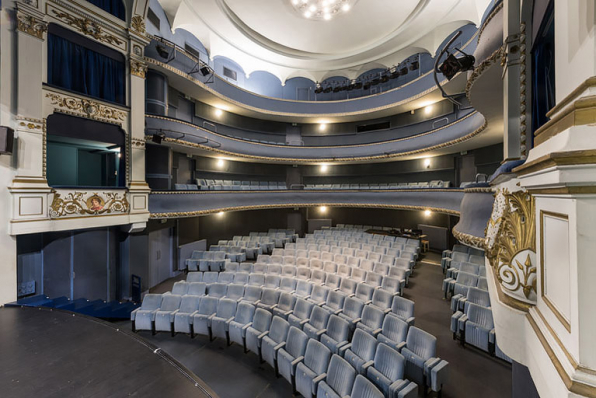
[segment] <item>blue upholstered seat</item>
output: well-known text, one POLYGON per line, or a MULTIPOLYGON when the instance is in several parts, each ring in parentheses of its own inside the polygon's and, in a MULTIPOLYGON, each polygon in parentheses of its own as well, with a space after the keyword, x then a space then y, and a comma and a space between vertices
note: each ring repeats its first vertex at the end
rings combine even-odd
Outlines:
POLYGON ((311 398, 316 394, 319 382, 325 378, 331 356, 331 352, 321 343, 313 339, 309 339, 303 361, 297 364, 295 379, 296 390, 306 398, 311 398))

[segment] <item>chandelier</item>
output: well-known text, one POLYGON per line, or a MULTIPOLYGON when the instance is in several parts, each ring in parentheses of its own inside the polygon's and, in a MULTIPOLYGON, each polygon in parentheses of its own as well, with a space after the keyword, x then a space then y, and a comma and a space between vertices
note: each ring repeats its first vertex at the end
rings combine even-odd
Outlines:
POLYGON ((298 12, 305 18, 315 20, 330 20, 339 14, 348 12, 358 0, 290 0, 291 3, 294 9, 298 12))

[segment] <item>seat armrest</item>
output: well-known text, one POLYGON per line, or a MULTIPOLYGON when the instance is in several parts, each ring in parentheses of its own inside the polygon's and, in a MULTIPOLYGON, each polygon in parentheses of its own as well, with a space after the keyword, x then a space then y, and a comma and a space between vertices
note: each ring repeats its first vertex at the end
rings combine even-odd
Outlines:
POLYGON ((371 360, 367 362, 362 365, 362 368, 365 374, 366 374, 366 370, 373 365, 374 365, 374 360, 371 360))
POLYGON ((381 328, 378 328, 374 330, 373 329, 372 333, 375 338, 382 330, 381 328))
POLYGON ((266 331, 262 333, 258 336, 258 339, 262 339, 264 337, 269 334, 269 331, 266 331))
POLYGON ((494 327, 489 333, 489 342, 493 344, 495 344, 496 336, 494 327))
POLYGON ((346 350, 350 349, 352 345, 353 344, 349 343, 342 346, 343 347, 338 347, 338 354, 343 357, 346 350))
MULTIPOLYGON (((391 308, 388 308, 384 310, 384 314, 389 314, 387 313, 391 312, 391 308)), ((393 294, 396 295, 398 294, 393 294)))
POLYGON ((461 331, 465 329, 465 323, 467 322, 468 318, 469 317, 465 314, 463 314, 458 320, 458 329, 461 331))
POLYGON ((140 307, 131 312, 131 321, 133 321, 137 318, 136 317, 137 312, 142 308, 140 307))
POLYGON ((367 300, 365 303, 365 305, 368 305, 372 303, 372 300, 367 300))
POLYGON ((355 318, 357 319, 353 319, 352 322, 354 324, 355 324, 361 321, 361 318, 355 318))
POLYGON ((272 309, 277 307, 279 305, 277 304, 273 304, 270 308, 272 309))
POLYGON ((405 341, 401 342, 397 345, 397 349, 400 353, 402 349, 407 345, 405 341))
POLYGON ((242 329, 242 330, 246 331, 245 330, 252 326, 252 322, 249 322, 249 323, 243 326, 242 329))
POLYGON ((258 305, 261 301, 262 300, 256 300, 254 303, 254 305, 258 305))
POLYGON ((301 356, 297 358, 292 361, 291 364, 292 366, 296 366, 296 365, 304 360, 304 356, 301 356))
POLYGON ((302 326, 310 321, 310 319, 303 319, 305 320, 301 320, 299 324, 302 326))
POLYGON ((444 360, 440 360, 434 363, 430 370, 430 374, 426 376, 429 381, 429 386, 432 391, 439 392, 442 388, 442 386, 446 381, 448 377, 448 367, 447 369, 448 362, 444 360))
POLYGON ((228 325, 234 320, 234 317, 231 317, 224 322, 228 325))
POLYGON ((322 329, 318 331, 317 330, 316 335, 320 337, 323 334, 327 332, 327 329, 322 329))
POLYGON ((340 309, 336 310, 332 313, 335 315, 336 315, 340 314, 343 310, 344 309, 340 309))
POLYGON ((210 321, 215 317, 216 317, 217 314, 215 313, 213 314, 212 314, 208 317, 208 321, 209 319, 210 321))
POLYGON ((280 343, 274 347, 275 352, 276 351, 282 348, 286 345, 286 342, 282 342, 280 343))
POLYGON ((151 311, 150 315, 151 321, 155 321, 155 319, 156 315, 159 310, 160 309, 156 309, 156 310, 151 311))
POLYGON ((411 317, 406 320, 406 322, 407 322, 409 326, 414 326, 415 318, 416 317, 411 317))
POLYGON ((349 344, 350 343, 346 340, 338 343, 337 343, 336 347, 337 347, 339 353, 339 350, 342 350, 345 345, 349 344))
POLYGON ((322 373, 322 374, 313 379, 312 381, 315 385, 322 381, 326 378, 327 374, 326 373, 322 373))

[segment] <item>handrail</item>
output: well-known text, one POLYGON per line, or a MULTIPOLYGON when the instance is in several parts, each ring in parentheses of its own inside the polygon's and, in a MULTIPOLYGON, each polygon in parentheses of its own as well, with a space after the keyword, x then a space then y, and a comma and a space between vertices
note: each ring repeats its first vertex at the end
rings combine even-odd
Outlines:
POLYGON ((147 133, 153 131, 164 134, 166 132, 177 134, 181 134, 181 136, 175 139, 184 139, 187 135, 205 140, 201 142, 197 142, 197 144, 216 144, 216 146, 211 146, 215 148, 219 148, 223 145, 220 142, 206 137, 190 133, 185 133, 178 131, 169 129, 155 128, 146 128, 147 133))

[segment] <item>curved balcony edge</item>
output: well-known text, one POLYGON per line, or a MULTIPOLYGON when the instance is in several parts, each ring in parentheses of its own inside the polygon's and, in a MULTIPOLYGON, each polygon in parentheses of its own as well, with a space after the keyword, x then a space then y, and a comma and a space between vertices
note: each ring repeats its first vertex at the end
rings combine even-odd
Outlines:
POLYGON ((481 249, 485 249, 485 229, 493 211, 494 197, 494 192, 492 188, 488 187, 465 188, 461 204, 460 220, 454 227, 452 232, 457 240, 464 244, 481 249))
MULTIPOLYGON (((486 127, 486 122, 483 116, 476 111, 450 124, 424 133, 409 137, 377 143, 343 146, 331 146, 311 147, 278 145, 252 142, 221 135, 186 122, 161 116, 146 115, 146 128, 155 131, 161 130, 165 135, 163 142, 188 148, 204 150, 226 156, 234 156, 258 160, 302 163, 307 162, 317 162, 366 161, 397 158, 452 146, 468 140, 483 132, 486 127)), ((147 134, 146 140, 151 140, 152 136, 147 134)))
MULTIPOLYGON (((381 111, 399 106, 423 97, 433 92, 439 91, 435 84, 432 71, 427 72, 403 85, 384 92, 356 98, 332 101, 307 101, 283 99, 257 94, 235 85, 217 76, 213 76, 209 82, 204 78, 194 77, 180 67, 176 67, 177 62, 161 62, 150 44, 146 49, 144 59, 149 67, 163 73, 183 79, 202 91, 241 108, 263 114, 286 117, 335 117, 356 116, 381 111)), ((441 85, 449 92, 458 91, 458 85, 465 85, 465 75, 463 74, 450 81, 446 79, 441 79, 441 85)), ((463 46, 462 50, 472 54, 475 50, 477 43, 477 32, 463 46)), ((167 46, 171 45, 152 35, 152 43, 159 43, 167 46)), ((184 54, 190 60, 194 60, 190 54, 184 54)))
POLYGON ((253 210, 279 208, 312 207, 322 206, 337 207, 368 208, 404 210, 434 211, 440 213, 458 216, 460 212, 460 206, 465 192, 460 189, 419 189, 417 190, 383 191, 370 192, 354 191, 349 192, 343 191, 270 191, 266 192, 256 191, 223 191, 153 192, 149 196, 150 219, 184 218, 212 214, 220 212, 253 210))

